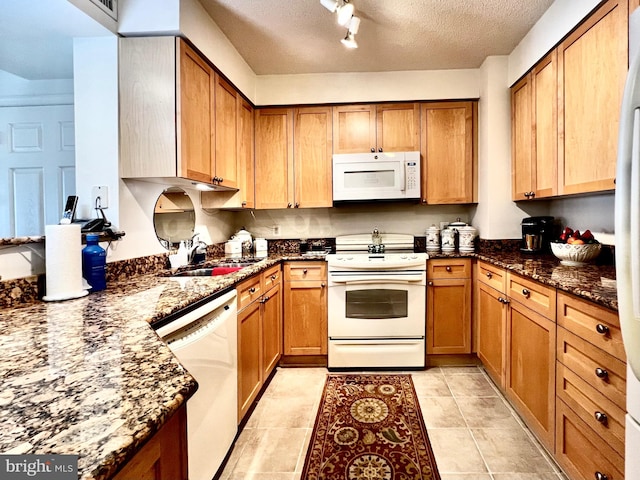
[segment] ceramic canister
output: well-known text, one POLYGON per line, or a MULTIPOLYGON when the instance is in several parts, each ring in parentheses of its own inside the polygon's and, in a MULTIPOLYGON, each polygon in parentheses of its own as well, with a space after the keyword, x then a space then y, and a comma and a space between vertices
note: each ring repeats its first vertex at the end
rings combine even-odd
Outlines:
POLYGON ((440 251, 440 230, 435 224, 431 224, 433 225, 427 228, 425 232, 426 236, 426 251, 440 251))
POLYGON ((477 229, 470 225, 458 228, 459 238, 459 251, 461 252, 470 253, 475 251, 475 240, 477 233, 477 229))
POLYGON ((450 228, 446 228, 441 231, 441 247, 443 252, 451 252, 455 251, 455 231, 450 228))

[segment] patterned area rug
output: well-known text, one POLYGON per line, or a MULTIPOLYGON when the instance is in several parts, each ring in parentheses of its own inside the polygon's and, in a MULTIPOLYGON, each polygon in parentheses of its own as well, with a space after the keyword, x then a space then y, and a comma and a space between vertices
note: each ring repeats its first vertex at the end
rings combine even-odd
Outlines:
POLYGON ((411 376, 407 374, 392 375, 384 374, 328 374, 302 475, 302 480, 440 480, 434 457, 424 424, 411 376))

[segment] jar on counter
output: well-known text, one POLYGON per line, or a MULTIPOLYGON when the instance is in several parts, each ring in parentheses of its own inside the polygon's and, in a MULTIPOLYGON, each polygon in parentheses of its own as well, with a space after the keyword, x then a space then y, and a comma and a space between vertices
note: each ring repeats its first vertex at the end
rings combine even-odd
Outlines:
POLYGON ((463 253, 471 253, 475 251, 475 239, 477 235, 477 229, 472 226, 468 225, 469 226, 460 227, 458 228, 459 240, 459 251, 463 253))
POLYGON ((456 232, 454 229, 447 227, 441 231, 441 248, 443 252, 450 253, 455 251, 455 236, 456 232))
POLYGON ((425 232, 426 236, 426 250, 435 252, 440 250, 440 229, 435 224, 431 224, 433 225, 427 228, 425 232))

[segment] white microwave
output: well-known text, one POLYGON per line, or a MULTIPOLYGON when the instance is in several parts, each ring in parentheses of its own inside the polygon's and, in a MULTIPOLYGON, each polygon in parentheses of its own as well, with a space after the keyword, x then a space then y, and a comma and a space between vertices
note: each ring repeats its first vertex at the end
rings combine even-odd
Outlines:
POLYGON ((414 199, 420 199, 420 151, 408 152, 345 154, 333 154, 333 201, 393 200, 414 199))

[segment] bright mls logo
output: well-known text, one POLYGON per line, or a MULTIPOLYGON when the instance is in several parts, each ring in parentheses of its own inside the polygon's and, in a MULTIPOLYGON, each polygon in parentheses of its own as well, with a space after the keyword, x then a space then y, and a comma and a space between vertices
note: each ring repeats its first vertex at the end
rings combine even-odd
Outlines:
POLYGON ((0 455, 0 479, 5 480, 77 480, 78 476, 78 455, 0 455))

